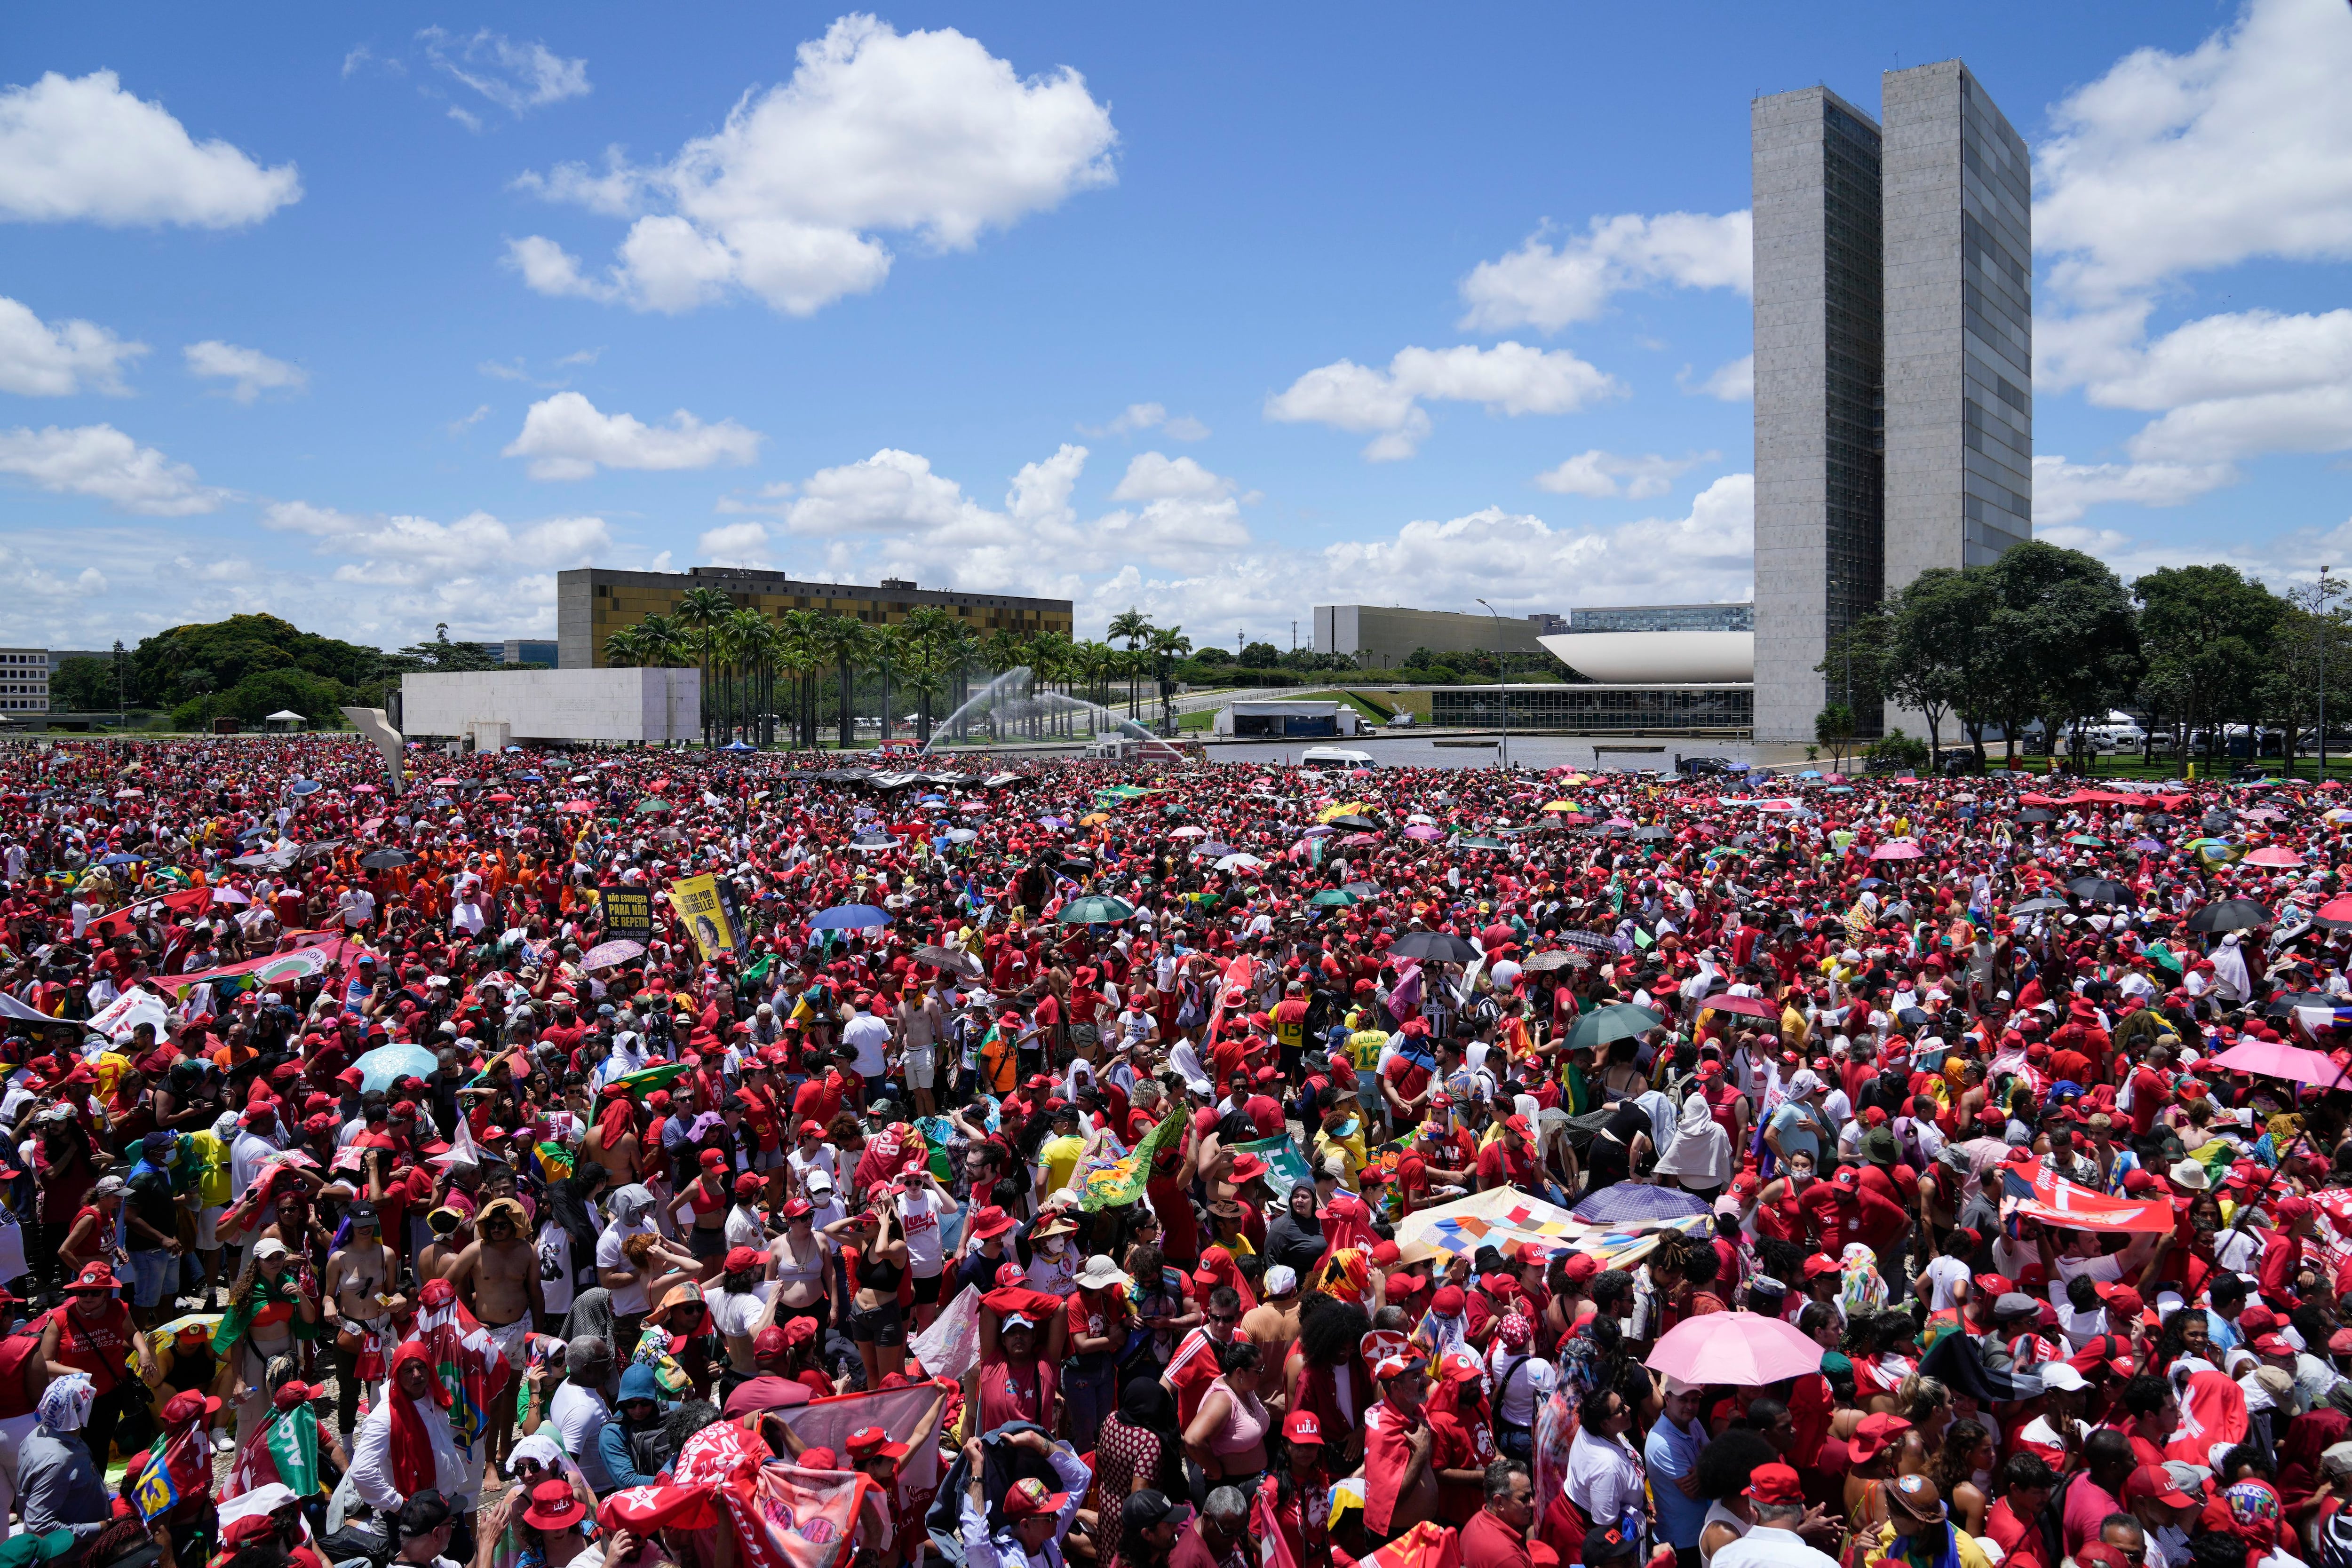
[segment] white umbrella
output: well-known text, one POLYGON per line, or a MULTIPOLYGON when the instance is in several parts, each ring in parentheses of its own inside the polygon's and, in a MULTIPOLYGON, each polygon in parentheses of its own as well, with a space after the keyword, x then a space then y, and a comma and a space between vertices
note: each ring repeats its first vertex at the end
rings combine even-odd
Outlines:
POLYGON ((299 722, 305 719, 306 716, 290 710, 280 710, 267 716, 265 722, 299 722))
POLYGON ((1171 831, 1171 836, 1180 838, 1192 838, 1205 836, 1206 830, 1199 826, 1188 824, 1171 831))
POLYGON ((1237 852, 1222 858, 1214 862, 1216 869, 1223 871, 1254 870, 1262 868, 1265 862, 1258 857, 1244 852, 1237 852))
POLYGON ((227 887, 217 887, 213 892, 213 903, 240 905, 249 904, 250 900, 247 895, 233 888, 227 887))

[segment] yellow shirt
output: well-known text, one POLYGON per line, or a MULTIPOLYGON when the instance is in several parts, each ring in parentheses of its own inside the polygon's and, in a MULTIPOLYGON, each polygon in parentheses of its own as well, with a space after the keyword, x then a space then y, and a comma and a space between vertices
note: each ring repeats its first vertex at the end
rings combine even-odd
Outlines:
POLYGON ((1074 1169, 1085 1148, 1085 1141, 1073 1134, 1049 1138, 1039 1146, 1038 1158, 1045 1172, 1046 1188, 1049 1193, 1069 1185, 1074 1169))
POLYGON ((200 1130, 189 1135, 193 1151, 205 1164, 205 1174, 199 1180, 198 1190, 203 1206, 208 1207, 226 1207, 231 1200, 231 1153, 228 1145, 209 1130, 200 1130))

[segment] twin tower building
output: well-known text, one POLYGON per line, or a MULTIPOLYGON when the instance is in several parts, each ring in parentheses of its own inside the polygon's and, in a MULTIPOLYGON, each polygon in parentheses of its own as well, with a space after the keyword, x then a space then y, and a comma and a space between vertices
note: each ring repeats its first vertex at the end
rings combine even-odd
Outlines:
MULTIPOLYGON (((1885 74, 1877 120, 1821 87, 1758 99, 1752 105, 1755 426, 1755 737, 1759 741, 1811 741, 1817 712, 1844 696, 1838 674, 1819 672, 1828 639, 1928 568, 1981 565, 2032 537, 2032 257, 2029 149, 1967 68, 1956 59, 1885 74)), ((1882 716, 1854 705, 1864 732, 1876 729, 1882 716)))

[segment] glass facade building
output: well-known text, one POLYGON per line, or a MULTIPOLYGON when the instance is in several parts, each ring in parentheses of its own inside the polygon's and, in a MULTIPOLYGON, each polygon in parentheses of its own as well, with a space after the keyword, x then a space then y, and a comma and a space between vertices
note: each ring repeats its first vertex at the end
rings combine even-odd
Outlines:
POLYGON ((1551 630, 1567 633, 1694 631, 1751 632, 1755 630, 1755 606, 1751 603, 1702 604, 1573 608, 1567 624, 1551 630))
POLYGON ((1753 725, 1753 686, 1742 684, 1702 685, 1512 685, 1507 689, 1493 685, 1439 688, 1431 692, 1431 723, 1438 727, 1492 728, 1503 725, 1507 699, 1509 727, 1515 731, 1594 734, 1746 731, 1753 725))
MULTIPOLYGON (((2030 153, 1963 64, 1954 59, 1883 76, 1881 115, 1874 120, 1822 87, 1757 99, 1751 106, 1754 211, 1757 739, 1810 741, 1816 714, 1837 694, 1821 669, 1832 638, 1928 568, 1984 565, 2031 536, 2032 474, 2030 153)), ((1916 715, 1856 713, 1863 734, 1892 722, 1920 728, 1916 715)))

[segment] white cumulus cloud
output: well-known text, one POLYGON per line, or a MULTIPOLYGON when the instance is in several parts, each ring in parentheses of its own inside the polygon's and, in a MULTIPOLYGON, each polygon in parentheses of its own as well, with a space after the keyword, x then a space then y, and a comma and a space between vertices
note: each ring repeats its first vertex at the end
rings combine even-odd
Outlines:
POLYGON ((2077 465, 2060 455, 2040 455, 2033 459, 2033 517, 2038 538, 2051 538, 2044 525, 2073 523, 2093 506, 2121 503, 2159 507, 2181 506, 2215 489, 2236 482, 2240 475, 2231 464, 2150 463, 2077 465))
POLYGON ((226 497, 226 492, 201 486, 192 466, 173 462, 155 448, 142 446, 110 424, 80 427, 0 430, 0 474, 16 475, 51 493, 79 495, 107 501, 123 511, 152 516, 184 516, 212 512, 226 497))
POLYGON ((232 384, 226 393, 239 402, 251 403, 265 391, 301 392, 308 384, 307 371, 257 350, 212 339, 184 346, 184 354, 188 373, 199 378, 228 380, 232 384))
POLYGON ((530 459, 530 476, 539 479, 578 479, 592 476, 598 467, 640 470, 697 469, 723 464, 742 465, 755 460, 761 436, 729 419, 707 424, 684 410, 676 411, 665 425, 649 425, 626 413, 604 414, 583 395, 567 391, 530 405, 520 435, 503 450, 503 455, 530 459))
POLYGON ((338 580, 357 582, 382 580, 405 586, 516 570, 551 571, 584 565, 612 549, 611 534, 601 517, 561 517, 515 528, 488 512, 476 511, 447 524, 415 516, 350 513, 298 500, 269 505, 260 516, 265 528, 310 537, 320 553, 350 558, 350 563, 336 570, 338 580))
POLYGON ((1694 387, 1685 389, 1726 402, 1750 402, 1754 395, 1754 361, 1752 354, 1725 363, 1694 387))
POLYGON ((1567 350, 1545 350, 1507 340, 1486 350, 1466 345, 1440 350, 1408 348, 1397 352, 1385 371, 1344 360, 1308 371, 1265 404, 1266 417, 1288 423, 1317 423, 1356 433, 1380 432, 1363 452, 1368 460, 1381 461, 1412 456, 1432 427, 1423 400, 1479 402, 1492 414, 1570 413, 1599 399, 1624 393, 1624 384, 1567 350))
POLYGON ((29 396, 66 396, 87 390, 120 395, 128 393, 120 375, 128 363, 147 352, 145 344, 124 340, 104 328, 79 319, 45 324, 31 308, 14 299, 0 296, 0 392, 29 396))
POLYGON ((1025 79, 976 40, 951 28, 900 33, 871 16, 847 15, 799 49, 793 76, 782 85, 745 94, 717 133, 688 142, 668 163, 635 170, 610 152, 603 174, 573 163, 524 180, 526 187, 610 214, 641 212, 604 277, 592 279, 555 244, 537 235, 511 245, 508 259, 540 293, 624 301, 638 309, 683 312, 745 290, 787 314, 807 315, 839 298, 879 287, 893 258, 880 235, 905 235, 936 251, 971 249, 984 231, 1056 206, 1072 193, 1114 181, 1110 115, 1069 67, 1025 79))
POLYGON ((721 526, 700 533, 698 542, 698 559, 710 565, 763 568, 771 564, 767 550, 769 536, 765 525, 753 521, 721 526))
POLYGON ((0 219, 32 222, 89 221, 111 226, 174 225, 226 229, 258 222, 302 194, 294 164, 266 167, 224 140, 196 142, 168 110, 123 90, 114 71, 98 70, 78 79, 49 72, 31 85, 0 89, 0 219))
POLYGON ((1650 216, 1629 214, 1593 217, 1585 233, 1568 236, 1554 246, 1541 230, 1505 256, 1477 265, 1459 287, 1466 310, 1458 324, 1466 329, 1504 330, 1528 327, 1548 333, 1599 316, 1615 293, 1661 285, 1750 291, 1752 264, 1751 214, 1743 211, 1718 215, 1676 212, 1650 216))
POLYGON ((1636 456, 1614 455, 1600 449, 1590 449, 1534 477, 1537 487, 1557 494, 1605 497, 1645 498, 1667 493, 1673 479, 1700 463, 1712 460, 1718 455, 1713 452, 1675 459, 1654 455, 1636 456))
POLYGON ((1170 417, 1164 405, 1158 402, 1141 402, 1129 405, 1119 414, 1101 427, 1078 426, 1081 434, 1097 437, 1124 435, 1155 428, 1171 439, 1188 442, 1204 439, 1212 433, 1203 423, 1189 415, 1170 417))
POLYGON ((2352 26, 2337 0, 2250 0, 2234 21, 2182 55, 2151 47, 2135 51, 2052 110, 2055 133, 2038 147, 2033 236, 2042 252, 2056 257, 2052 280, 2071 298, 2093 303, 2147 289, 2176 276, 2263 256, 2315 261, 2352 257, 2352 26))

